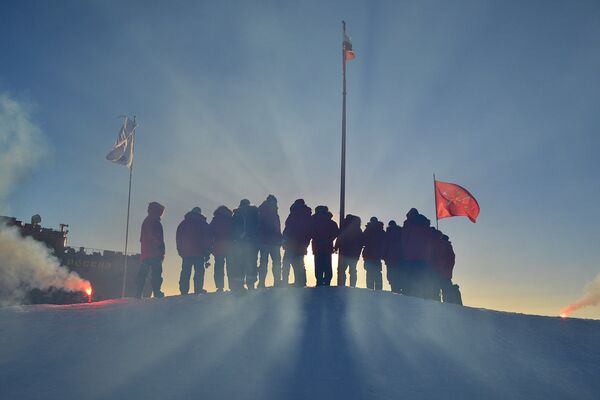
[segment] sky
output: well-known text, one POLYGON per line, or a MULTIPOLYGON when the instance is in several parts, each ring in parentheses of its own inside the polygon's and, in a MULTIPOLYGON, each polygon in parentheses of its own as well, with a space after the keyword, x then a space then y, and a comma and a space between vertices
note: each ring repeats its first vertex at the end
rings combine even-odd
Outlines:
MULTIPOLYGON (((278 197, 282 221, 295 198, 304 198, 309 206, 328 205, 335 216, 339 211, 339 175, 341 124, 341 21, 345 19, 357 58, 348 64, 346 211, 367 220, 372 216, 402 222, 412 206, 434 221, 433 177, 465 186, 478 200, 482 211, 475 225, 465 218, 440 219, 439 228, 451 238, 456 255, 455 279, 468 306, 552 316, 579 297, 584 286, 600 272, 597 163, 600 92, 600 3, 593 1, 211 1, 97 1, 25 2, 8 0, 0 16, 0 131, 23 133, 17 147, 1 152, 0 213, 26 220, 39 212, 46 227, 68 222, 70 245, 120 250, 124 244, 128 181, 128 169, 105 160, 119 130, 121 114, 136 115, 138 124, 132 194, 130 250, 139 251, 139 229, 150 200, 166 205, 163 221, 167 245, 164 286, 167 294, 176 294, 180 262, 175 249, 175 229, 187 211, 198 205, 209 218, 220 203, 235 208, 243 197, 258 205, 271 193, 278 197), (7 160, 19 166, 7 174, 7 160)), ((574 316, 600 319, 600 306, 579 310, 574 316)), ((15 137, 4 134, 0 139, 6 144, 15 137)))

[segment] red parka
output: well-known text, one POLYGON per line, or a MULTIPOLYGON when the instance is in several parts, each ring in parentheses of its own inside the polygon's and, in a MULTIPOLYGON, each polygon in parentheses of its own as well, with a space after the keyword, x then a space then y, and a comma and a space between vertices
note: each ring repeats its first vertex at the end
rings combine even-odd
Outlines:
POLYGON ((163 233, 163 228, 160 220, 165 207, 156 202, 151 202, 148 207, 148 215, 143 222, 141 229, 140 241, 141 243, 141 261, 152 258, 164 257, 165 253, 165 247, 163 233))

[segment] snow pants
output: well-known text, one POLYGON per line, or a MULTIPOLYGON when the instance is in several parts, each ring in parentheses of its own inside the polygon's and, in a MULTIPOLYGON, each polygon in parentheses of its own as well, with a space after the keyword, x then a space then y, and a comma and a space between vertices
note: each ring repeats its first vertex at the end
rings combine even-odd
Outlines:
POLYGON ((408 280, 405 290, 405 294, 412 296, 440 301, 440 288, 439 279, 436 272, 424 261, 407 261, 404 266, 406 269, 408 280))
POLYGON ((373 260, 365 259, 364 264, 366 271, 366 277, 367 283, 366 288, 374 290, 382 290, 382 265, 381 260, 373 260))
POLYGON ((188 257, 182 257, 182 269, 180 275, 179 285, 180 293, 184 295, 189 293, 190 279, 192 268, 194 269, 194 293, 198 294, 203 292, 204 278, 205 269, 204 265, 205 261, 205 257, 195 256, 188 257))
POLYGON ((257 264, 258 248, 254 243, 246 241, 239 241, 234 243, 229 259, 228 272, 228 279, 230 288, 232 291, 243 290, 244 282, 249 290, 254 289, 258 274, 257 264))
POLYGON ((150 258, 142 261, 136 280, 136 297, 141 298, 147 277, 149 272, 151 272, 151 283, 153 295, 159 298, 164 296, 160 289, 163 281, 162 274, 162 258, 158 257, 150 258))
POLYGON ((214 279, 217 290, 224 290, 224 278, 225 272, 226 256, 223 254, 214 255, 214 279))
POLYGON ((316 286, 329 286, 333 275, 332 270, 332 255, 329 253, 314 254, 315 273, 316 279, 316 286))
POLYGON ((294 278, 294 286, 298 287, 302 287, 306 286, 306 271, 304 261, 304 254, 300 252, 296 252, 291 250, 286 250, 284 254, 283 260, 282 273, 282 282, 285 286, 289 281, 290 266, 293 270, 294 278))
POLYGON ((351 257, 340 254, 339 257, 339 261, 337 273, 337 286, 346 286, 346 270, 349 270, 349 281, 350 287, 355 287, 357 279, 357 267, 358 257, 351 257))
POLYGON ((387 278, 389 283, 391 287, 391 291, 395 293, 404 293, 408 278, 407 279, 406 272, 401 263, 386 263, 387 271, 387 278))
POLYGON ((268 267, 269 255, 272 263, 272 270, 274 278, 274 285, 277 286, 281 285, 281 269, 282 265, 280 249, 281 245, 266 245, 262 244, 260 248, 260 257, 258 274, 259 276, 259 287, 264 287, 266 279, 268 272, 268 267))

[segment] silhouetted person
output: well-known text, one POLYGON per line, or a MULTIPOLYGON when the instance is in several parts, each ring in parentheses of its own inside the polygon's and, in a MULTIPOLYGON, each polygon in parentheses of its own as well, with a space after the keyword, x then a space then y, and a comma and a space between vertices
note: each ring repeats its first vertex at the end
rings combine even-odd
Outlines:
POLYGON ((357 263, 362 250, 364 241, 361 226, 361 221, 360 217, 348 214, 344 220, 340 229, 340 233, 335 244, 335 248, 339 254, 339 261, 337 273, 338 281, 338 286, 346 286, 346 270, 349 270, 349 279, 350 287, 355 287, 357 279, 357 263))
POLYGON ((179 287, 181 295, 189 293, 190 279, 192 268, 194 269, 194 294, 207 293, 203 288, 204 282, 205 265, 208 261, 210 250, 210 236, 209 227, 199 207, 194 207, 190 212, 186 213, 184 219, 179 225, 176 232, 176 241, 178 253, 182 258, 182 269, 180 274, 179 287))
POLYGON ((437 301, 441 301, 442 272, 444 262, 442 259, 445 255, 442 240, 442 232, 434 227, 430 227, 430 249, 429 258, 425 272, 424 290, 426 291, 426 297, 437 301))
POLYGON ((231 290, 242 290, 245 283, 248 290, 254 289, 257 278, 258 237, 259 233, 258 210, 255 206, 251 205, 249 200, 244 199, 240 201, 239 207, 234 211, 232 219, 232 242, 233 263, 229 263, 232 268, 228 268, 229 285, 231 290))
POLYGON ((431 244, 430 222, 426 217, 422 215, 413 207, 407 214, 406 219, 403 224, 401 241, 402 245, 402 251, 404 262, 404 267, 406 271, 408 280, 404 289, 405 294, 418 297, 428 298, 427 284, 428 262, 430 258, 430 242, 431 244))
POLYGON ((290 206, 290 213, 285 222, 285 227, 283 233, 283 246, 285 251, 283 259, 283 266, 282 283, 288 283, 289 279, 289 270, 291 265, 294 273, 294 285, 298 287, 304 287, 306 284, 306 273, 304 261, 304 257, 307 253, 307 249, 310 242, 312 231, 312 220, 311 216, 312 212, 311 208, 305 205, 304 199, 298 199, 290 206))
POLYGON ((143 222, 141 229, 141 234, 140 238, 141 246, 141 264, 136 281, 136 297, 141 298, 147 276, 149 271, 151 272, 151 284, 154 297, 159 298, 164 297, 164 293, 160 290, 162 283, 162 263, 164 259, 165 251, 163 228, 160 220, 165 207, 155 201, 148 204, 148 215, 143 222))
POLYGON ((274 278, 274 286, 279 286, 282 284, 281 273, 281 247, 282 239, 280 219, 278 213, 277 199, 274 195, 270 194, 264 202, 258 207, 260 232, 259 241, 260 239, 259 249, 260 253, 259 272, 259 280, 258 287, 265 287, 265 282, 268 271, 268 261, 270 256, 272 264, 272 270, 274 278))
POLYGON ((435 254, 433 258, 433 266, 439 277, 439 286, 442 292, 443 301, 447 303, 462 304, 462 300, 459 288, 459 286, 452 283, 453 270, 455 263, 455 254, 451 243, 447 235, 442 234, 436 247, 435 254))
POLYGON ((362 255, 364 260, 364 265, 366 270, 367 288, 375 290, 382 290, 382 265, 381 261, 385 255, 386 249, 386 237, 383 223, 379 221, 376 217, 372 217, 365 227, 364 236, 364 247, 362 255))
POLYGON ((314 256, 315 271, 317 286, 329 286, 332 278, 332 263, 333 243, 338 235, 338 226, 332 219, 333 215, 329 211, 327 206, 316 206, 315 213, 312 217, 312 249, 314 256))
POLYGON ((392 292, 397 293, 403 293, 403 289, 406 282, 405 271, 403 271, 402 244, 401 242, 402 230, 396 223, 394 220, 391 220, 386 230, 386 250, 384 260, 386 264, 387 274, 387 279, 390 284, 392 292))
POLYGON ((212 253, 214 257, 214 279, 217 292, 224 290, 224 276, 226 263, 229 270, 229 252, 231 249, 231 237, 232 211, 227 207, 223 205, 217 208, 213 214, 213 218, 210 224, 211 242, 212 253))

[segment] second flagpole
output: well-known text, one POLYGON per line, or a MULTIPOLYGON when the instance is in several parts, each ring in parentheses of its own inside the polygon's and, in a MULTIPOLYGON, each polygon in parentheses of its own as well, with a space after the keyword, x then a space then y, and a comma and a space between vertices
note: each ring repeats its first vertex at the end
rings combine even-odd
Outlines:
MULTIPOLYGON (((345 175, 346 153, 346 58, 344 45, 342 45, 342 61, 343 83, 343 89, 342 93, 343 97, 342 106, 342 131, 341 154, 341 171, 340 194, 340 209, 339 224, 341 225, 345 217, 345 175)), ((344 42, 346 38, 346 26, 345 21, 342 21, 343 35, 344 42)))

